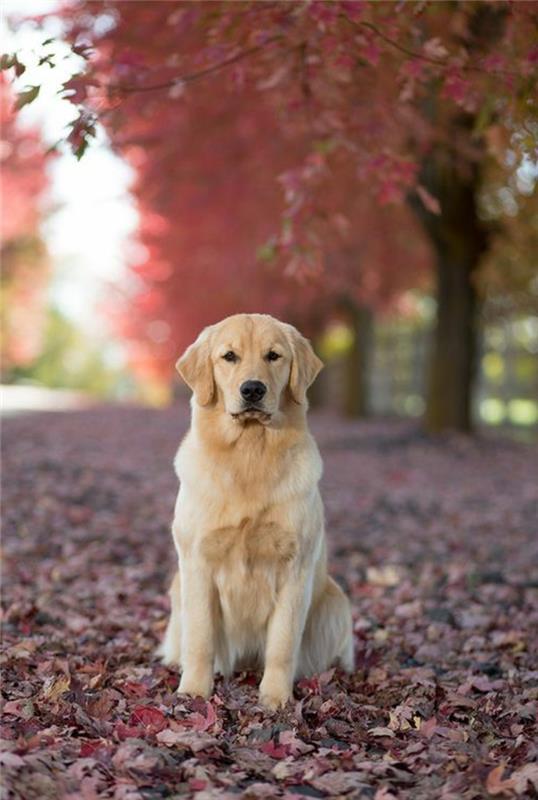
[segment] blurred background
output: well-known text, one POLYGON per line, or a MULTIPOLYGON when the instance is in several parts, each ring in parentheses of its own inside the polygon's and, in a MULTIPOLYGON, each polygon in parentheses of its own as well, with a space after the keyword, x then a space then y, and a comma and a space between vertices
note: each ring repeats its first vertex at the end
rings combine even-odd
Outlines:
POLYGON ((407 416, 423 420, 429 431, 496 426, 528 439, 538 431, 538 209, 536 202, 536 49, 526 13, 536 12, 532 2, 513 19, 491 3, 415 4, 409 19, 397 4, 331 3, 282 4, 266 3, 104 2, 59 4, 52 0, 3 0, 2 143, 1 294, 3 407, 11 413, 28 408, 64 408, 101 402, 167 405, 185 391, 174 374, 175 359, 203 326, 237 311, 264 311, 291 321, 309 335, 327 365, 312 391, 311 404, 351 416, 407 416))

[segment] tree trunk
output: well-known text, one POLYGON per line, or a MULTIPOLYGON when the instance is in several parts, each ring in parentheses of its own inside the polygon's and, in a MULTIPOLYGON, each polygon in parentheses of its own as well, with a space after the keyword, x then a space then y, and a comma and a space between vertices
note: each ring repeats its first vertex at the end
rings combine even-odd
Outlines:
POLYGON ((477 297, 472 278, 474 264, 470 261, 458 261, 452 262, 448 254, 439 253, 437 267, 437 318, 427 388, 427 401, 424 425, 429 432, 435 433, 450 429, 468 432, 472 430, 472 402, 475 373, 477 297))
MULTIPOLYGON (((319 375, 312 385, 309 387, 308 394, 308 400, 310 409, 314 410, 322 408, 324 404, 324 376, 323 372, 319 375)), ((312 341, 312 344, 316 353, 319 353, 319 347, 316 341, 312 341)))
MULTIPOLYGON (((432 87, 432 92, 425 102, 424 111, 427 120, 435 123, 445 135, 428 155, 423 165, 421 182, 440 203, 441 215, 430 214, 416 198, 411 201, 434 247, 437 264, 437 320, 430 367, 425 421, 427 430, 435 433, 450 429, 468 432, 472 427, 472 397, 476 372, 478 301, 473 278, 489 242, 489 231, 477 214, 477 202, 481 181, 481 166, 484 162, 485 141, 480 141, 474 114, 465 112, 445 114, 446 106, 440 99, 437 87, 432 87)), ((507 21, 507 4, 476 3, 469 21, 468 51, 480 53, 486 44, 490 47, 500 40, 507 21)))
POLYGON ((345 375, 343 407, 347 416, 354 417, 367 417, 370 412, 369 379, 372 345, 373 323, 373 316, 371 310, 365 306, 359 305, 347 298, 344 305, 348 322, 353 331, 353 343, 345 359, 345 375))
MULTIPOLYGON (((441 214, 435 215, 426 210, 420 202, 413 200, 412 205, 419 217, 434 249, 437 269, 437 322, 434 334, 428 378, 425 423, 427 431, 434 433, 450 430, 469 432, 472 428, 472 399, 476 371, 475 358, 477 347, 477 324, 479 305, 473 278, 488 242, 487 231, 477 214, 477 197, 480 186, 480 174, 477 165, 469 161, 462 163, 446 148, 432 153, 423 169, 421 182, 440 202, 441 214)), ((453 126, 454 134, 461 138, 470 136, 470 118, 462 117, 453 126)))

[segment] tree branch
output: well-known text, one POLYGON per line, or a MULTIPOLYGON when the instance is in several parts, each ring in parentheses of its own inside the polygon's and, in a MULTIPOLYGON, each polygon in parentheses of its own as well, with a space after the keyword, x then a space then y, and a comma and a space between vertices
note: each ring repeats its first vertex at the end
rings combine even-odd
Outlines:
POLYGON ((112 90, 120 92, 134 92, 157 91, 170 88, 183 84, 190 83, 234 64, 245 58, 258 52, 270 44, 278 40, 284 38, 280 35, 276 35, 266 40, 263 44, 253 46, 243 50, 216 63, 195 72, 188 73, 158 84, 144 85, 138 86, 134 85, 118 84, 108 87, 112 90))
POLYGON ((401 45, 394 40, 388 37, 374 25, 371 23, 363 21, 355 24, 354 21, 350 20, 354 24, 368 29, 384 41, 408 56, 419 59, 438 66, 447 66, 446 61, 429 57, 419 53, 412 51, 401 45))
MULTIPOLYGON (((387 36, 373 24, 365 21, 357 22, 342 14, 344 19, 355 27, 362 27, 370 30, 385 42, 406 55, 412 58, 445 68, 452 66, 447 59, 437 59, 409 49, 387 36)), ((472 64, 462 64, 459 68, 463 71, 471 71, 499 75, 515 76, 517 73, 513 71, 497 69, 493 70, 489 70, 472 64)))

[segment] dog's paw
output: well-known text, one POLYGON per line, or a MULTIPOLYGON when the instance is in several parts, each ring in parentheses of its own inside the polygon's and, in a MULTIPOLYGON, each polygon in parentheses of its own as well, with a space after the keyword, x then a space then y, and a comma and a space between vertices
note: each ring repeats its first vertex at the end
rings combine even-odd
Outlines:
POLYGON ((290 694, 275 694, 261 693, 260 691, 260 701, 263 706, 268 709, 272 711, 276 711, 285 706, 290 698, 290 694))
POLYGON ((291 690, 285 685, 281 685, 264 680, 263 679, 260 685, 260 701, 263 706, 273 711, 283 708, 291 697, 291 690))
POLYGON ((212 692, 213 684, 213 680, 211 676, 201 680, 198 678, 194 679, 187 676, 183 675, 178 688, 178 694, 184 694, 193 697, 201 697, 205 699, 209 698, 212 692))

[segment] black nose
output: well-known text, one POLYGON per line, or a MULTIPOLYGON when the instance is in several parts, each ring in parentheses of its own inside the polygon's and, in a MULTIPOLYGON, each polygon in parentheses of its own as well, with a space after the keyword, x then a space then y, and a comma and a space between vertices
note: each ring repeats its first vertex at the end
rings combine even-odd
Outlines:
POLYGON ((261 381, 253 380, 247 380, 240 387, 240 392, 244 400, 250 402, 255 403, 262 399, 266 392, 266 386, 261 381))

